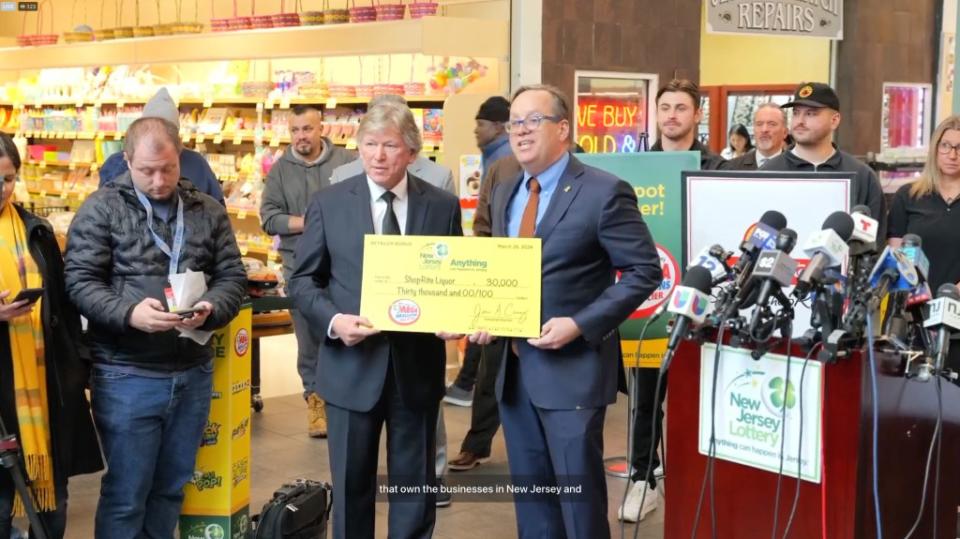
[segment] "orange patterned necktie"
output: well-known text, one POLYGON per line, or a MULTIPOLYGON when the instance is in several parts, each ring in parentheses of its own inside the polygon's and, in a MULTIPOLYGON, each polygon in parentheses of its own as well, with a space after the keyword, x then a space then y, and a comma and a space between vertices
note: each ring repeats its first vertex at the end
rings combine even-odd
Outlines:
POLYGON ((528 183, 529 195, 528 200, 522 215, 519 231, 519 237, 531 238, 535 236, 536 226, 536 220, 538 211, 540 188, 539 181, 535 178, 530 178, 528 183))

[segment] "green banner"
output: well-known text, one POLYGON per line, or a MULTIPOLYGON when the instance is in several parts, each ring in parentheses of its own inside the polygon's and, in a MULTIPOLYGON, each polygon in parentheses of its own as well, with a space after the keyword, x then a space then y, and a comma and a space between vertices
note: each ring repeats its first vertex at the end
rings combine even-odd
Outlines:
POLYGON ((668 300, 674 288, 679 284, 689 256, 684 250, 683 234, 685 223, 683 213, 685 195, 680 172, 687 170, 699 170, 700 152, 642 152, 625 154, 578 154, 577 158, 587 164, 614 174, 632 185, 637 195, 639 209, 656 242, 664 275, 660 288, 651 295, 620 328, 624 365, 630 367, 640 367, 658 367, 665 349, 668 335, 667 322, 671 317, 665 315, 648 327, 641 344, 639 340, 642 328, 657 309, 668 300))

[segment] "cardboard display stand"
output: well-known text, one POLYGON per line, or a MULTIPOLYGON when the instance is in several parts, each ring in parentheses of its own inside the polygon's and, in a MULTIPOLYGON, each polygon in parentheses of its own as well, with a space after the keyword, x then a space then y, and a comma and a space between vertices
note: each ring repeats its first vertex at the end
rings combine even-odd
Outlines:
POLYGON ((251 530, 249 508, 250 499, 251 379, 251 366, 252 308, 246 304, 234 320, 211 337, 214 353, 213 392, 210 413, 197 458, 193 480, 185 486, 185 499, 180 520, 180 539, 245 539, 251 530))

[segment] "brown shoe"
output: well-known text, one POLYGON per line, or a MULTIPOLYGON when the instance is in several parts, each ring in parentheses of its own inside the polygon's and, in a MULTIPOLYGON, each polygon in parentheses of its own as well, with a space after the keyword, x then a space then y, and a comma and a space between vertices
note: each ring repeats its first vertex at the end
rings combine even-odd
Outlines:
POLYGON ((308 411, 308 436, 315 438, 327 438, 327 421, 325 409, 325 402, 316 393, 312 393, 307 397, 308 411))
POLYGON ((470 470, 490 460, 490 456, 480 457, 473 453, 468 451, 461 451, 455 459, 449 461, 448 464, 449 469, 453 471, 465 471, 470 470))

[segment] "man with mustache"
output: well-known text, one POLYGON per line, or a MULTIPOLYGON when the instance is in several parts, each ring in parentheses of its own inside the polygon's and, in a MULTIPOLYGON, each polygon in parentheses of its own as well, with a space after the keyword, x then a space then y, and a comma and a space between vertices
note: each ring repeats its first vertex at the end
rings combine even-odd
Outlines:
MULTIPOLYGON (((283 264, 284 280, 289 284, 294 265, 294 253, 304 228, 304 217, 310 197, 313 193, 330 184, 334 169, 355 160, 355 154, 337 146, 321 134, 322 118, 319 110, 309 105, 298 105, 292 109, 289 126, 291 142, 281 158, 273 165, 266 180, 260 211, 262 227, 267 234, 280 236, 280 252, 283 264)), ((314 390, 319 340, 298 310, 290 310, 298 345, 297 369, 304 387, 303 395, 308 405, 308 436, 322 438, 327 436, 327 424, 324 403, 314 390)))
POLYGON ((781 154, 784 148, 787 135, 786 114, 776 103, 768 102, 760 105, 755 113, 753 122, 756 147, 752 150, 737 158, 728 161, 723 168, 727 170, 756 170, 763 166, 767 161, 781 154))

